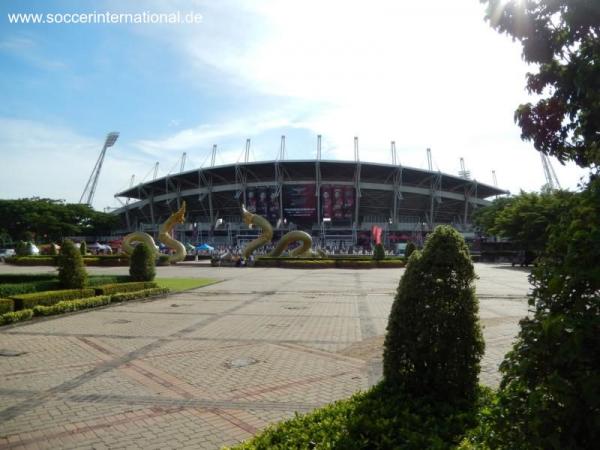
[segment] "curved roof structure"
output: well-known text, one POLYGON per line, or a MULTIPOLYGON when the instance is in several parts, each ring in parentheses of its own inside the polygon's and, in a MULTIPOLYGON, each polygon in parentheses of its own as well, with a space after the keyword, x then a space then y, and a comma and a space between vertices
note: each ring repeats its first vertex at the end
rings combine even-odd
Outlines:
POLYGON ((304 186, 314 195, 317 206, 312 226, 319 226, 325 217, 320 203, 324 185, 346 187, 354 192, 352 226, 362 228, 378 222, 400 226, 404 223, 424 222, 432 226, 437 223, 456 223, 468 225, 473 209, 487 204, 487 198, 508 193, 501 189, 469 179, 445 173, 387 164, 353 161, 309 160, 275 160, 233 164, 195 169, 169 175, 132 187, 114 196, 128 199, 127 204, 114 212, 127 216, 128 229, 139 228, 139 224, 158 223, 176 209, 180 201, 185 200, 188 206, 188 221, 195 223, 213 223, 220 218, 239 223, 240 205, 246 201, 247 192, 254 189, 270 189, 274 196, 281 199, 281 219, 286 215, 287 191, 295 186, 304 186))

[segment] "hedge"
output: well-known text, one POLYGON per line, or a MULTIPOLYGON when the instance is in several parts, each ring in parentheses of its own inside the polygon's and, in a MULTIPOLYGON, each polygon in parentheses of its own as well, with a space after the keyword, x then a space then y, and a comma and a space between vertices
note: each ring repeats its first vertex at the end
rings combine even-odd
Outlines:
MULTIPOLYGON (((89 266, 103 266, 107 267, 122 266, 129 266, 129 258, 125 255, 99 255, 97 256, 89 256, 83 257, 84 265, 89 266)), ((22 257, 12 257, 5 260, 6 263, 20 266, 44 266, 48 265, 52 266, 56 266, 56 257, 52 256, 24 256, 22 257)))
POLYGON ((21 266, 52 266, 56 265, 55 257, 51 256, 24 256, 20 257, 16 257, 8 258, 5 261, 6 263, 21 266))
POLYGON ((49 306, 36 305, 33 309, 34 315, 39 316, 47 316, 69 312, 106 305, 110 304, 112 298, 108 295, 100 296, 76 300, 61 301, 53 305, 49 306))
POLYGON ((44 273, 42 274, 0 274, 0 285, 8 283, 18 283, 39 281, 46 280, 56 280, 56 273, 44 273))
POLYGON ((39 281, 0 284, 0 297, 11 297, 15 295, 52 290, 58 288, 59 284, 57 280, 43 280, 39 281))
POLYGON ((352 259, 348 260, 344 259, 317 259, 295 258, 279 259, 281 258, 258 258, 255 262, 255 267, 303 268, 319 269, 328 268, 350 268, 354 269, 369 268, 401 268, 405 266, 405 261, 402 259, 388 259, 376 261, 371 258, 365 259, 352 259))
POLYGON ((4 314, 5 313, 14 311, 14 303, 12 299, 8 299, 0 298, 0 314, 4 314))
POLYGON ((152 288, 159 287, 155 282, 129 282, 127 283, 115 283, 102 285, 95 287, 96 295, 106 295, 127 292, 137 291, 152 288))
POLYGON ((33 307, 37 305, 41 305, 48 306, 59 302, 65 300, 79 299, 95 296, 95 290, 88 288, 86 289, 78 289, 64 290, 50 291, 13 296, 12 299, 14 300, 15 310, 19 310, 33 307))
POLYGON ((20 321, 28 320, 33 317, 33 311, 30 309, 25 309, 23 310, 14 312, 10 312, 0 315, 0 325, 3 325, 20 321))
POLYGON ((126 301, 158 295, 165 294, 171 291, 167 288, 151 288, 133 292, 119 293, 111 295, 111 302, 121 302, 126 301))

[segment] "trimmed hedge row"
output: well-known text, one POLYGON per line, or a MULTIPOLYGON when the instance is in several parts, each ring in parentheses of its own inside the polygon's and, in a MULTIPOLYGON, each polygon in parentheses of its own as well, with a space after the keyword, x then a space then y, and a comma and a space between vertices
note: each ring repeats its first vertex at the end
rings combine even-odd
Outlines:
POLYGON ((47 280, 56 280, 56 273, 44 273, 42 274, 0 274, 0 285, 11 283, 24 283, 47 280))
POLYGON ((132 292, 121 293, 113 294, 111 297, 111 302, 120 302, 132 300, 140 298, 144 298, 157 295, 165 294, 170 292, 169 288, 153 288, 132 292))
POLYGON ((31 308, 37 305, 41 305, 48 306, 59 302, 65 300, 79 299, 95 296, 95 289, 80 289, 60 290, 26 294, 11 297, 14 302, 15 310, 19 310, 31 308))
MULTIPOLYGON (((0 325, 7 324, 30 319, 34 316, 47 316, 107 305, 114 302, 120 302, 133 300, 163 294, 170 292, 169 288, 158 288, 158 287, 129 292, 121 293, 69 300, 63 300, 50 305, 37 304, 31 309, 25 309, 14 312, 7 312, 0 315, 0 325)), ((10 299, 0 299, 0 303, 5 300, 12 302, 10 299)))
POLYGON ((3 325, 12 323, 31 319, 33 316, 33 309, 25 309, 23 310, 14 312, 10 312, 0 315, 0 325, 3 325))
MULTIPOLYGON (((129 259, 127 255, 99 255, 97 256, 89 256, 83 257, 84 264, 87 266, 104 266, 108 267, 121 266, 129 266, 129 259)), ((4 261, 9 264, 20 266, 48 266, 46 265, 55 266, 57 263, 57 256, 24 256, 22 257, 16 257, 8 258, 4 261)))
POLYGON ((393 259, 377 260, 369 259, 365 260, 319 259, 306 259, 302 258, 286 259, 268 259, 258 258, 255 263, 256 267, 300 268, 309 269, 338 268, 368 269, 375 268, 401 268, 405 267, 405 261, 402 259, 393 259))
POLYGON ((16 295, 51 290, 60 288, 58 280, 41 280, 39 281, 0 284, 0 297, 12 297, 16 295))
POLYGON ((127 283, 118 283, 108 284, 102 285, 95 287, 96 295, 105 295, 128 292, 136 291, 159 287, 155 282, 129 282, 127 283))
POLYGON ((4 314, 5 313, 14 311, 14 303, 12 299, 10 299, 0 298, 0 314, 4 314))
POLYGON ((39 316, 46 316, 59 314, 69 312, 111 304, 111 296, 107 295, 75 300, 61 301, 53 305, 49 306, 36 305, 33 308, 34 315, 39 316))

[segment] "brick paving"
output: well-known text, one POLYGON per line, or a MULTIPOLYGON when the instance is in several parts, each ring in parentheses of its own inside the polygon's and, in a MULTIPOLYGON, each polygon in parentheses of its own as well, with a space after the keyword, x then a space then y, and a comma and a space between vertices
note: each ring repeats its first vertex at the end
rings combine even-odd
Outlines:
MULTIPOLYGON (((381 348, 388 315, 402 270, 310 270, 210 268, 204 265, 157 268, 160 277, 208 277, 220 279, 221 283, 155 300, 133 302, 0 328, 0 348, 24 352, 21 356, 0 357, 0 449, 112 449, 123 448, 158 449, 177 448, 214 449, 246 439, 269 424, 348 396, 377 382, 381 376, 381 348)), ((499 380, 497 367, 518 331, 518 320, 527 314, 527 272, 509 267, 476 264, 480 312, 487 349, 482 365, 481 382, 495 387, 499 380)), ((47 271, 51 268, 22 268, 0 265, 0 272, 47 271)), ((92 268, 93 273, 125 273, 127 268, 92 268)))

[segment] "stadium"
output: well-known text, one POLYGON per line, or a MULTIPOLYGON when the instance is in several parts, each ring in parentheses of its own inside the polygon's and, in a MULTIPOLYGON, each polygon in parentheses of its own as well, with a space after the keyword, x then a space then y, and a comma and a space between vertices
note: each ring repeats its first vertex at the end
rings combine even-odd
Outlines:
POLYGON ((244 162, 218 166, 212 165, 154 179, 115 194, 124 205, 113 212, 121 218, 124 233, 138 230, 157 235, 159 225, 185 201, 187 206, 186 223, 177 228, 177 239, 190 243, 209 242, 214 245, 243 246, 261 232, 244 224, 241 219, 241 205, 269 220, 275 230, 274 241, 289 230, 300 229, 311 234, 316 245, 326 247, 369 246, 372 226, 377 225, 383 229, 383 241, 388 248, 412 240, 418 242, 438 224, 450 224, 460 231, 468 241, 474 237, 471 221, 473 210, 489 203, 490 197, 508 193, 496 187, 480 183, 463 173, 458 176, 431 170, 413 168, 400 165, 355 161, 320 160, 318 152, 315 160, 286 160, 282 157, 272 161, 250 162, 246 158, 244 162))

